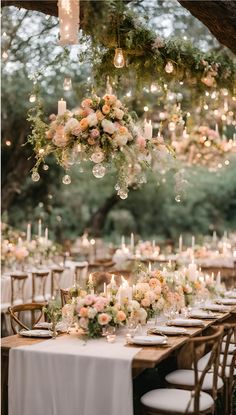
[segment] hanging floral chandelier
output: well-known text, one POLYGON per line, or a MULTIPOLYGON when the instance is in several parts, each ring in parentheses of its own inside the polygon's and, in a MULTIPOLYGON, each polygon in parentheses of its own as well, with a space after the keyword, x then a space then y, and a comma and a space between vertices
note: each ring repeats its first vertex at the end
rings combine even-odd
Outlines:
POLYGON ((152 124, 145 121, 144 129, 136 125, 128 110, 114 94, 106 93, 102 98, 95 94, 83 100, 80 106, 72 111, 67 110, 66 101, 62 99, 58 102, 58 115, 52 114, 49 118, 51 123, 47 124, 36 118, 30 118, 33 123, 30 142, 33 143, 37 161, 32 174, 32 181, 38 181, 40 177, 38 170, 41 163, 44 170, 48 170, 45 158, 53 153, 58 163, 67 171, 62 180, 64 184, 71 184, 71 178, 68 172, 71 166, 75 164, 80 164, 80 171, 83 170, 82 164, 92 163, 92 172, 95 178, 103 178, 108 171, 116 170, 117 176, 117 181, 115 188, 120 198, 126 199, 128 195, 128 187, 135 185, 145 183, 146 179, 145 174, 148 168, 152 168, 158 158, 162 158, 164 153, 171 157, 167 148, 161 140, 152 138, 152 124))

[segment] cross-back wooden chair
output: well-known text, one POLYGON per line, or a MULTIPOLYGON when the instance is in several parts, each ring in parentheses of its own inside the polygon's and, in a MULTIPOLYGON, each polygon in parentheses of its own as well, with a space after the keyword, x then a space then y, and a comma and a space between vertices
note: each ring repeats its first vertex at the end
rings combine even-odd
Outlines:
POLYGON ((48 271, 36 271, 32 273, 32 302, 41 302, 45 300, 46 298, 46 283, 47 279, 49 276, 50 272, 48 271))
POLYGON ((110 268, 111 270, 114 265, 114 262, 111 260, 99 261, 97 260, 96 262, 92 263, 89 264, 88 269, 88 274, 93 273, 91 272, 102 271, 110 272, 110 268))
POLYGON ((11 281, 11 305, 13 305, 17 303, 18 301, 22 303, 24 303, 24 299, 25 295, 24 290, 26 281, 28 277, 28 274, 12 274, 10 275, 11 281))
POLYGON ((83 282, 86 278, 88 270, 88 262, 85 261, 80 264, 76 264, 74 274, 74 283, 75 285, 79 285, 81 287, 83 286, 83 282))
POLYGON ((68 289, 60 289, 61 301, 62 308, 65 304, 66 304, 71 301, 72 297, 72 294, 70 290, 68 289))
POLYGON ((236 324, 223 324, 224 333, 224 337, 221 350, 221 360, 220 358, 221 368, 220 373, 223 379, 225 387, 224 394, 225 411, 225 415, 229 414, 232 404, 232 395, 235 384, 236 378, 236 371, 235 367, 236 359, 236 324))
POLYGON ((64 271, 64 268, 58 267, 54 267, 56 268, 52 268, 51 273, 51 297, 55 296, 56 292, 56 290, 59 290, 60 288, 60 282, 62 275, 64 271))
POLYGON ((43 316, 43 307, 45 307, 45 303, 31 303, 27 304, 23 304, 12 306, 8 308, 10 316, 12 330, 13 330, 14 334, 17 334, 19 330, 18 331, 17 327, 18 325, 20 329, 24 329, 28 330, 34 327, 34 325, 38 323, 41 319, 43 316), (28 324, 25 323, 24 318, 22 318, 27 312, 28 314, 27 318, 30 313, 31 319, 31 323, 29 328, 28 320, 30 319, 26 319, 27 323, 28 324), (37 316, 35 315, 38 314, 37 316))
MULTIPOLYGON (((215 405, 214 401, 217 395, 217 386, 218 374, 219 356, 223 333, 223 327, 213 327, 211 330, 213 334, 200 337, 196 337, 188 339, 189 350, 189 354, 192 358, 193 370, 191 371, 193 379, 193 384, 191 389, 184 387, 184 385, 174 385, 171 389, 170 387, 149 391, 141 399, 143 414, 148 415, 175 415, 192 414, 196 415, 213 413, 215 405), (207 374, 210 368, 213 368, 213 374, 211 382, 211 394, 203 391, 203 385, 207 374), (210 351, 205 367, 200 371, 198 366, 199 354, 200 350, 205 352, 210 351)), ((166 379, 168 382, 168 375, 166 379)))

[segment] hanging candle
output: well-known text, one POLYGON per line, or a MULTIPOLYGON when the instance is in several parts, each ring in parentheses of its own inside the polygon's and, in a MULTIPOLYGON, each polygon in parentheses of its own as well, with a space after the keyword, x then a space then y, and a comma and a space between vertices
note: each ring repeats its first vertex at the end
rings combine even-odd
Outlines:
POLYGON ((122 48, 116 48, 115 51, 114 61, 114 65, 116 68, 120 68, 124 67, 125 63, 125 61, 122 48))
POLYGON ((78 44, 78 36, 80 17, 79 0, 58 0, 58 11, 60 31, 60 37, 59 44, 62 46, 69 45, 78 44))
POLYGON ((72 89, 72 82, 70 77, 65 77, 64 80, 63 85, 63 89, 66 91, 68 91, 72 89))
POLYGON ((165 67, 166 74, 167 73, 169 74, 173 72, 174 68, 173 64, 171 63, 173 62, 168 61, 165 67))

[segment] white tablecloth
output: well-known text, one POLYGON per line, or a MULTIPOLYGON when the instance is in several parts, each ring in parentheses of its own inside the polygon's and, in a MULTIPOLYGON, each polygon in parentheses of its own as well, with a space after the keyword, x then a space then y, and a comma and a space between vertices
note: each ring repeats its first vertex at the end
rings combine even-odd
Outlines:
POLYGON ((53 340, 49 340, 33 345, 18 347, 10 350, 9 363, 9 415, 122 415, 133 415, 132 382, 132 359, 140 349, 123 346, 125 342, 124 337, 119 337, 115 343, 111 344, 102 339, 96 340, 89 340, 86 345, 75 335, 71 336, 67 335, 53 340))

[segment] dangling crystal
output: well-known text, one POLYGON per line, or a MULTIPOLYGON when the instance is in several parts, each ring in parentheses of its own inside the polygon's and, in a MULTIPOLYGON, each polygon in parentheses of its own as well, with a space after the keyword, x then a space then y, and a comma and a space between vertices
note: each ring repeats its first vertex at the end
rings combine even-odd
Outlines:
POLYGON ((40 176, 38 172, 33 172, 31 176, 32 181, 36 182, 40 180, 40 176))
POLYGON ((71 177, 68 175, 64 175, 66 176, 63 176, 62 180, 63 184, 67 185, 71 183, 71 177))
POLYGON ((120 189, 117 194, 118 194, 119 197, 124 200, 128 197, 128 192, 125 190, 120 189))
POLYGON ((46 171, 49 169, 49 166, 46 164, 43 165, 43 170, 46 171))
POLYGON ((178 195, 175 197, 175 201, 178 203, 182 202, 181 201, 181 197, 182 196, 178 195))
POLYGON ((93 174, 96 178, 103 178, 106 172, 106 168, 101 164, 96 164, 93 168, 92 170, 93 174))
POLYGON ((63 89, 66 91, 68 91, 72 89, 72 82, 70 77, 65 77, 64 80, 63 85, 63 89))
POLYGON ((96 150, 91 156, 91 160, 95 163, 101 163, 104 159, 104 153, 100 150, 96 150))
POLYGON ((36 95, 32 94, 31 96, 30 94, 29 101, 29 102, 34 103, 36 100, 36 95))
POLYGON ((167 73, 172 73, 174 69, 174 67, 172 63, 173 62, 168 61, 165 67, 166 74, 167 73))

